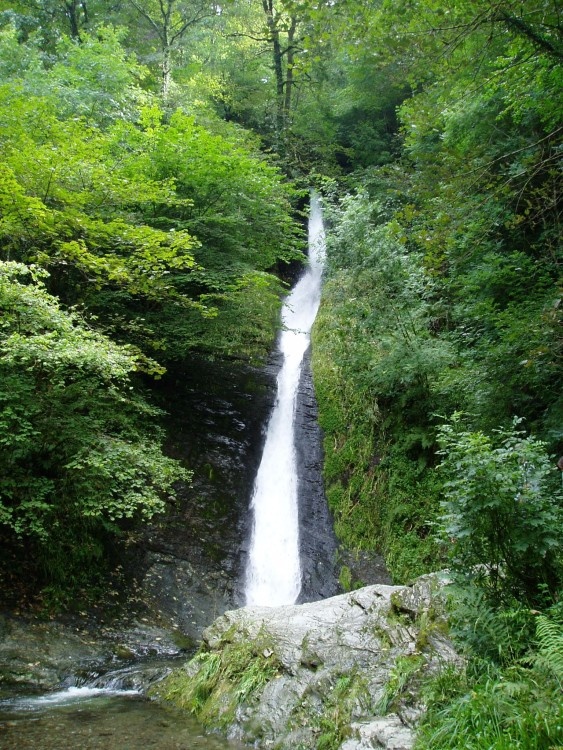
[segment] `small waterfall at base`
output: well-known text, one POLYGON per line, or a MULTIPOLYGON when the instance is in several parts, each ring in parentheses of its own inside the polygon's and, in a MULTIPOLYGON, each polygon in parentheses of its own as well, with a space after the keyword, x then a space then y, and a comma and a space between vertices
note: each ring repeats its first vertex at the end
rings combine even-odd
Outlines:
POLYGON ((325 255, 325 243, 321 209, 317 197, 312 195, 309 223, 309 266, 286 299, 282 312, 283 329, 278 346, 284 360, 277 380, 277 398, 268 426, 262 458, 255 481, 251 506, 254 517, 245 587, 247 605, 276 606, 295 603, 301 588, 301 572, 299 556, 299 533, 296 454, 294 442, 294 417, 296 396, 304 355, 309 346, 311 328, 319 308, 322 272, 325 255))

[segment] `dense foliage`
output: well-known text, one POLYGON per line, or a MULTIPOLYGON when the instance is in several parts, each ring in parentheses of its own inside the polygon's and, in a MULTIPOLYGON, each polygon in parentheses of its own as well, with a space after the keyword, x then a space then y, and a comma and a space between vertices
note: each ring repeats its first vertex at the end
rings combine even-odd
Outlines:
MULTIPOLYGON (((395 477, 411 474, 407 484, 414 495, 436 460, 436 428, 455 411, 464 411, 468 427, 488 432, 509 427, 514 415, 525 419, 524 426, 546 441, 547 450, 561 450, 560 339, 559 174, 555 165, 560 144, 560 65, 555 7, 517 9, 508 3, 480 9, 467 2, 446 13, 436 3, 417 3, 411 8, 383 4, 378 12, 360 14, 378 48, 372 75, 384 75, 391 56, 409 79, 414 91, 399 108, 404 147, 401 160, 379 169, 361 170, 353 175, 357 188, 332 210, 329 281, 319 331, 323 369, 329 354, 342 381, 355 382, 360 403, 371 403, 376 434, 372 454, 396 462, 395 477), (418 45, 405 48, 412 37, 418 45)), ((433 520, 438 505, 427 496, 427 518, 408 511, 404 532, 420 524, 420 537, 426 539, 424 520, 433 520)), ((437 486, 422 493, 436 496, 437 486)))
POLYGON ((371 75, 377 80, 393 61, 412 88, 398 109, 402 154, 381 168, 358 163, 345 196, 331 183, 326 204, 330 228, 328 281, 316 331, 315 370, 325 440, 328 495, 341 536, 351 545, 382 548, 396 580, 407 580, 418 572, 449 566, 455 583, 451 604, 452 629, 469 661, 465 675, 441 675, 429 691, 430 715, 419 740, 420 748, 544 748, 559 744, 563 733, 560 710, 561 669, 562 499, 557 460, 562 451, 560 299, 560 182, 562 46, 559 13, 554 3, 461 3, 446 7, 435 2, 383 3, 376 7, 356 2, 340 33, 347 36, 351 56, 360 34, 372 48, 371 75))
POLYGON ((87 326, 77 313, 65 311, 53 296, 47 293, 42 280, 47 275, 35 267, 4 261, 0 265, 0 372, 1 376, 0 457, 0 520, 5 541, 26 540, 28 570, 51 587, 71 598, 74 587, 89 583, 88 565, 100 567, 108 532, 118 533, 120 519, 148 519, 165 508, 165 501, 174 497, 174 481, 189 479, 188 473, 175 462, 163 456, 153 422, 158 413, 132 386, 131 374, 138 368, 135 353, 87 326))
POLYGON ((429 716, 420 747, 465 747, 468 726, 476 748, 538 748, 561 744, 561 717, 556 698, 561 682, 562 501, 556 459, 562 452, 560 190, 563 46, 560 9, 553 0, 466 0, 448 4, 430 0, 247 0, 221 3, 139 0, 14 0, 0 15, 0 188, 2 463, 0 520, 8 550, 31 544, 42 584, 52 582, 71 546, 76 560, 101 558, 109 534, 162 508, 182 472, 162 454, 149 397, 141 392, 137 372, 160 376, 171 359, 187 360, 194 349, 211 356, 260 359, 272 344, 285 265, 297 257, 302 237, 293 212, 301 194, 286 178, 315 183, 324 195, 328 232, 328 262, 324 298, 315 332, 314 372, 325 439, 327 493, 339 538, 351 549, 381 549, 396 581, 449 565, 456 585, 451 622, 469 661, 465 675, 441 675, 429 690, 429 716))

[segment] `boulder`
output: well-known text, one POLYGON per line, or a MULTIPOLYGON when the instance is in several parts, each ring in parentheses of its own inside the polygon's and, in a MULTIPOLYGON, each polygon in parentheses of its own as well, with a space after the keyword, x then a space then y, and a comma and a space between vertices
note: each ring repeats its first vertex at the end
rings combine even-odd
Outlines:
POLYGON ((272 608, 250 607, 226 612, 204 631, 204 645, 200 654, 170 680, 171 690, 164 684, 159 693, 196 712, 208 724, 226 730, 228 736, 266 748, 304 750, 320 747, 360 750, 375 748, 402 750, 414 746, 414 728, 425 708, 417 691, 423 677, 447 663, 462 664, 449 640, 441 602, 442 578, 438 575, 421 577, 413 586, 372 585, 318 602, 272 608), (197 693, 197 706, 189 697, 197 693))

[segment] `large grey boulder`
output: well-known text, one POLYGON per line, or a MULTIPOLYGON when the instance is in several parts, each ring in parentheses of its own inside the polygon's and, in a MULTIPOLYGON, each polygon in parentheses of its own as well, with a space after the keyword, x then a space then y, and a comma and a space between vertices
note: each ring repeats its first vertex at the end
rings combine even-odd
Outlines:
MULTIPOLYGON (((222 705, 238 706, 229 719, 227 730, 230 737, 281 750, 304 750, 321 747, 361 750, 368 748, 407 749, 415 743, 413 729, 425 709, 416 690, 424 674, 437 670, 445 663, 461 663, 446 635, 447 630, 440 603, 442 582, 438 575, 421 577, 412 587, 374 585, 318 602, 274 608, 252 607, 226 612, 203 633, 209 655, 236 653, 236 645, 253 648, 253 653, 262 666, 274 665, 265 684, 235 703, 227 691, 240 695, 241 689, 234 679, 220 681, 221 700, 214 702, 220 714, 222 705)), ((186 686, 201 676, 200 670, 210 668, 205 656, 187 665, 186 686)), ((207 720, 213 723, 213 712, 207 711, 207 720)), ((175 688, 180 704, 182 689, 175 688)))

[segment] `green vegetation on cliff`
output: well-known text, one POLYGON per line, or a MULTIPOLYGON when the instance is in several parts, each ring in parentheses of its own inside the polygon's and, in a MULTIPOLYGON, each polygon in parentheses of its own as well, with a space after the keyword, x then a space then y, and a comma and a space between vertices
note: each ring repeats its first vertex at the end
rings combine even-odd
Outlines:
POLYGON ((559 14, 554 3, 461 3, 447 7, 432 2, 383 3, 341 27, 352 57, 355 38, 373 47, 372 76, 383 76, 392 60, 412 86, 398 110, 401 156, 381 166, 376 159, 347 175, 345 191, 331 183, 327 192, 328 266, 324 297, 314 333, 314 373, 325 440, 327 492, 340 537, 353 548, 381 548, 397 583, 424 571, 449 566, 454 578, 450 620, 458 645, 468 659, 466 674, 455 679, 443 674, 429 691, 429 715, 419 740, 419 748, 546 748, 561 744, 561 588, 563 580, 562 493, 557 461, 562 452, 561 341, 560 183, 562 44, 559 14))
POLYGON ((260 637, 239 642, 231 642, 228 632, 217 649, 212 650, 202 647, 184 668, 174 671, 151 691, 152 695, 171 702, 195 715, 206 727, 226 730, 234 723, 237 707, 253 700, 255 693, 259 695, 267 683, 281 673, 282 665, 271 648, 271 639, 260 637))
MULTIPOLYGON (((546 452, 562 452, 560 375, 560 175, 556 166, 561 143, 561 42, 555 5, 501 3, 501 7, 461 3, 446 12, 439 4, 422 2, 413 5, 384 3, 340 28, 351 54, 362 23, 365 45, 378 50, 371 65, 372 77, 385 76, 392 60, 413 87, 398 109, 402 154, 382 167, 376 159, 347 176, 347 193, 332 188, 327 205, 329 267, 324 297, 315 335, 315 374, 326 438, 326 475, 332 507, 345 538, 359 545, 374 544, 384 548, 393 574, 401 580, 440 563, 434 527, 439 518, 443 481, 434 469, 440 461, 437 432, 454 412, 463 412, 466 429, 489 434, 509 428, 515 416, 524 420, 522 427, 544 441, 546 452)), ((557 484, 556 457, 551 464, 552 484, 557 484)))
MULTIPOLYGON (((208 115, 199 121, 183 107, 173 108, 152 89, 149 71, 124 44, 125 32, 99 23, 81 27, 70 39, 54 5, 40 2, 0 13, 0 271, 1 275, 0 386, 3 407, 0 461, 0 581, 19 587, 17 570, 24 572, 26 596, 43 590, 52 604, 67 606, 79 592, 90 590, 114 561, 113 550, 126 531, 164 511, 190 473, 162 453, 161 412, 150 405, 150 378, 163 376, 170 361, 187 361, 191 352, 260 362, 271 349, 277 327, 282 283, 280 277, 290 262, 302 257, 302 227, 296 219, 300 193, 261 151, 253 134, 208 115)), ((91 10, 104 10, 102 4, 88 4, 91 10)))
POLYGON ((295 211, 304 194, 287 177, 320 188, 326 207, 328 260, 323 301, 314 333, 314 373, 325 440, 325 483, 339 538, 349 549, 381 549, 397 582, 446 565, 453 571, 459 597, 450 617, 468 657, 468 673, 455 684, 435 686, 424 743, 431 747, 484 716, 483 747, 507 747, 500 738, 510 725, 510 747, 544 747, 561 742, 560 719, 551 697, 560 681, 562 548, 562 502, 557 459, 563 452, 561 382, 561 147, 563 46, 560 10, 554 0, 462 0, 453 4, 426 0, 353 0, 313 3, 302 0, 199 2, 12 0, 0 13, 0 396, 3 405, 0 463, 1 573, 17 579, 20 562, 35 590, 49 586, 68 599, 103 569, 116 537, 163 508, 187 473, 163 455, 158 411, 150 405, 150 378, 162 376, 170 360, 188 361, 192 354, 260 361, 272 344, 287 265, 299 257, 304 238, 295 211), (536 708, 550 717, 541 729, 536 708))

